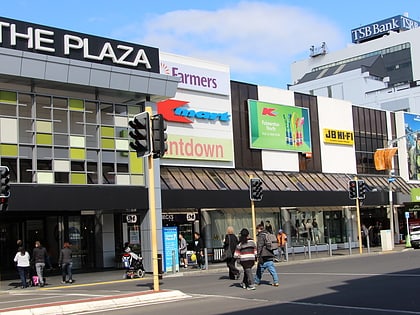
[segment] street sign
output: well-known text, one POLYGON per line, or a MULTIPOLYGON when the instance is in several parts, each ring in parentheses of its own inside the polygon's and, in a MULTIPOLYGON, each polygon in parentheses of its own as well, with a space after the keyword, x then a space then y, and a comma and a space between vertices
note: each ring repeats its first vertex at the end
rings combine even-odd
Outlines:
POLYGON ((405 212, 405 218, 408 219, 409 219, 409 215, 410 217, 409 212, 405 212))

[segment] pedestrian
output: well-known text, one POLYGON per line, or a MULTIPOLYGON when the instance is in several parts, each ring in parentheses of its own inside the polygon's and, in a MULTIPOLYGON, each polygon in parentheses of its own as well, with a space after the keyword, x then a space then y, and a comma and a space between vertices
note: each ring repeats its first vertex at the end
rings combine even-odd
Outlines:
POLYGON ((44 280, 43 272, 46 264, 46 260, 48 255, 46 250, 45 247, 43 247, 39 241, 35 241, 35 248, 33 249, 33 253, 32 255, 35 266, 35 268, 40 286, 42 287, 45 285, 44 280))
POLYGON ((273 234, 273 228, 269 220, 267 220, 265 226, 266 231, 272 234, 273 234))
POLYGON ((239 259, 239 262, 243 268, 244 275, 243 276, 243 280, 241 284, 242 288, 249 290, 255 290, 255 286, 253 277, 252 272, 252 268, 255 263, 257 252, 257 248, 255 243, 249 236, 249 232, 245 227, 240 231, 239 243, 236 248, 234 255, 235 258, 239 259))
POLYGON ((197 264, 198 268, 203 269, 205 269, 205 266, 203 261, 204 255, 204 243, 200 235, 200 233, 196 232, 194 232, 194 246, 193 251, 195 252, 197 264))
POLYGON ((187 242, 182 233, 179 233, 179 255, 180 267, 184 268, 184 269, 188 268, 187 251, 187 242))
POLYGON ((226 263, 229 270, 229 277, 231 280, 235 280, 239 279, 240 273, 238 269, 236 267, 236 259, 234 258, 234 254, 236 247, 238 244, 238 239, 236 235, 234 233, 234 228, 231 226, 229 226, 226 231, 226 233, 223 247, 225 251, 231 253, 229 254, 231 255, 227 256, 226 263))
POLYGON ((14 263, 15 261, 17 269, 21 282, 21 288, 23 289, 28 287, 27 280, 27 275, 29 274, 30 260, 30 256, 28 252, 23 248, 25 247, 19 247, 17 252, 14 258, 14 263))
POLYGON ((72 274, 72 253, 71 244, 68 242, 64 242, 63 247, 60 252, 59 259, 59 267, 61 267, 62 271, 62 279, 61 283, 63 284, 66 283, 66 275, 68 278, 68 283, 73 283, 72 274))
POLYGON ((273 279, 272 285, 278 287, 279 285, 279 281, 277 273, 275 269, 273 259, 274 261, 275 256, 273 251, 268 249, 265 244, 266 242, 266 235, 268 232, 264 229, 264 225, 259 224, 257 227, 257 254, 258 262, 256 274, 254 281, 256 285, 260 284, 265 269, 267 269, 271 275, 273 279))
POLYGON ((279 229, 277 236, 277 240, 279 245, 278 252, 278 258, 281 262, 283 258, 283 256, 286 262, 287 260, 286 252, 287 238, 287 234, 282 230, 284 229, 279 229))

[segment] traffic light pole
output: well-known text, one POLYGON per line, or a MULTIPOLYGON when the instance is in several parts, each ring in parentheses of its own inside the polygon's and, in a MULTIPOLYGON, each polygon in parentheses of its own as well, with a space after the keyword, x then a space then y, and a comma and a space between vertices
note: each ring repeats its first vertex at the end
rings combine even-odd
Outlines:
MULTIPOLYGON (((357 225, 358 240, 359 246, 359 252, 361 255, 363 251, 362 248, 362 241, 361 228, 360 209, 360 204, 359 193, 357 193, 356 204, 357 225)), ((357 183, 358 179, 357 177, 353 177, 356 182, 357 183)), ((356 189, 358 189, 358 185, 356 184, 356 189)))
MULTIPOLYGON (((155 190, 155 177, 154 162, 153 155, 148 155, 148 181, 149 185, 148 189, 149 197, 149 203, 150 219, 151 231, 152 253, 153 282, 153 291, 159 291, 159 281, 158 258, 157 233, 156 203, 155 190)), ((152 114, 152 108, 147 105, 146 110, 151 117, 152 114)))
MULTIPOLYGON (((251 207, 252 221, 253 235, 253 239, 256 243, 257 240, 256 229, 256 216, 255 209, 254 200, 251 199, 251 207)), ((250 175, 250 182, 253 177, 254 176, 250 175)))
POLYGON ((359 252, 361 255, 363 251, 362 248, 362 244, 361 227, 360 210, 360 201, 357 197, 356 202, 356 208, 357 218, 358 230, 357 228, 358 233, 359 251, 359 252))

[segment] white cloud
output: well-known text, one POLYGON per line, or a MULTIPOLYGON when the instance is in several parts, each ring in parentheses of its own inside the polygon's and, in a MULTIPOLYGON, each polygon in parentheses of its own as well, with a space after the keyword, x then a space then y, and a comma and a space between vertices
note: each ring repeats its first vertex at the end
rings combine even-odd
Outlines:
MULTIPOLYGON (((260 2, 249 2, 245 1, 223 8, 212 11, 198 10, 177 10, 160 15, 150 16, 140 24, 130 25, 118 32, 141 44, 158 47, 161 51, 216 61, 221 63, 230 65, 233 79, 242 81, 250 80, 254 83, 259 84, 279 86, 280 77, 290 76, 290 65, 300 53, 305 59, 309 54, 309 47, 326 42, 328 47, 335 48, 344 46, 346 36, 339 32, 339 28, 325 17, 313 13, 300 7, 260 2)), ((289 82, 280 82, 284 84, 289 82)))

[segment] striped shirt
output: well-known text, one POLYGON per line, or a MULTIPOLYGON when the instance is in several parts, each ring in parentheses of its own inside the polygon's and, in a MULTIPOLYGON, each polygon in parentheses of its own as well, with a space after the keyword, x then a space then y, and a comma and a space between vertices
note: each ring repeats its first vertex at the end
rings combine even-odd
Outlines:
POLYGON ((251 239, 248 239, 246 243, 239 243, 236 248, 234 255, 235 258, 239 258, 240 262, 250 261, 254 262, 257 254, 257 250, 255 242, 251 239))

